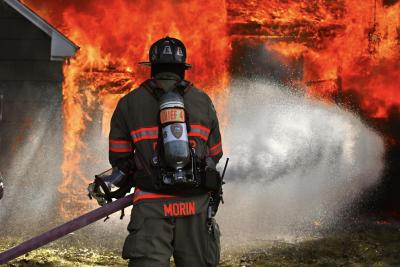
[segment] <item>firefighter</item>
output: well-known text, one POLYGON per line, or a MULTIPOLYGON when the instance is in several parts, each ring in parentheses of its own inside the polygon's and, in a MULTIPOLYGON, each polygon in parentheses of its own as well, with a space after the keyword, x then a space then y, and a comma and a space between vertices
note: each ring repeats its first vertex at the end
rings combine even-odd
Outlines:
POLYGON ((122 254, 123 258, 129 259, 129 266, 144 267, 168 266, 172 255, 177 267, 218 266, 220 254, 220 231, 214 218, 218 205, 212 196, 221 186, 222 181, 215 167, 222 156, 222 144, 217 115, 211 100, 208 95, 184 79, 185 73, 191 66, 186 63, 186 48, 180 40, 168 36, 152 44, 149 53, 150 62, 140 62, 151 67, 151 79, 144 82, 136 89, 120 99, 112 117, 109 139, 109 158, 111 165, 132 180, 135 188, 131 218, 128 228, 129 234, 125 241, 122 254))

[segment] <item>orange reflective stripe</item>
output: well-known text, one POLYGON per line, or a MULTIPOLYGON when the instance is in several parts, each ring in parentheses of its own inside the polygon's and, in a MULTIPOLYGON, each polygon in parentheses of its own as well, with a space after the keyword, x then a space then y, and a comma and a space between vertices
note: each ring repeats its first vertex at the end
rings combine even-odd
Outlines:
POLYGON ((131 135, 134 134, 144 131, 158 131, 158 127, 143 127, 145 128, 140 128, 136 130, 132 130, 131 132, 131 135))
POLYGON ((132 141, 122 140, 116 140, 110 139, 109 142, 113 144, 130 144, 131 142, 132 141))
POLYGON ((192 132, 191 131, 188 135, 191 137, 198 137, 206 141, 208 140, 208 136, 205 136, 200 133, 192 132))
POLYGON ((132 130, 131 132, 131 136, 133 140, 134 144, 135 143, 145 140, 150 140, 157 139, 158 137, 158 127, 143 127, 145 128, 140 128, 136 130, 132 130))
POLYGON ((155 199, 172 198, 176 198, 176 196, 170 195, 160 194, 143 191, 138 188, 136 188, 135 191, 133 202, 134 203, 140 200, 147 199, 155 199))
POLYGON ((123 153, 127 153, 132 152, 133 149, 132 148, 131 141, 115 139, 110 139, 109 142, 109 150, 112 152, 123 153))
POLYGON ((109 150, 112 152, 123 153, 127 153, 132 152, 132 148, 111 148, 111 146, 109 150))
POLYGON ((136 138, 135 138, 132 140, 136 143, 140 141, 147 140, 151 140, 158 139, 158 134, 156 135, 146 135, 136 138))
POLYGON ((210 156, 215 156, 221 153, 222 151, 222 146, 221 148, 217 150, 214 152, 210 153, 210 156))
MULTIPOLYGON (((132 130, 131 132, 131 136, 133 140, 134 144, 135 143, 145 140, 149 140, 158 139, 158 134, 159 130, 158 127, 144 127, 136 130, 132 130)), ((208 137, 210 133, 210 129, 200 124, 190 124, 191 130, 188 134, 191 137, 198 137, 206 141, 208 140, 208 137)))
POLYGON ((204 131, 208 134, 210 133, 210 129, 205 126, 204 126, 200 124, 190 124, 191 128, 196 128, 200 129, 204 131))
POLYGON ((209 147, 209 152, 210 156, 215 156, 222 152, 222 143, 220 140, 220 142, 210 148, 209 147))
POLYGON ((210 134, 210 129, 202 125, 198 124, 190 124, 191 129, 189 134, 188 132, 188 135, 191 137, 198 137, 206 141, 208 140, 209 132, 210 134))
POLYGON ((209 148, 210 151, 212 151, 222 146, 222 142, 220 140, 220 142, 213 146, 214 147, 209 148))

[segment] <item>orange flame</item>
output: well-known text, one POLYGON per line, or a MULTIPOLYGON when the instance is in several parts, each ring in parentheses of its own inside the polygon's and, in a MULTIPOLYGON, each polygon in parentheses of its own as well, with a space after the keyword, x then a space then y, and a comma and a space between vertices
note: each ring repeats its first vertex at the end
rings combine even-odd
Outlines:
POLYGON ((266 27, 264 33, 274 40, 267 43, 266 48, 286 56, 304 58, 304 82, 308 87, 308 95, 326 97, 336 93, 340 90, 347 91, 352 90, 362 97, 361 108, 368 113, 370 117, 386 117, 388 109, 393 105, 400 105, 400 97, 397 92, 400 88, 400 25, 400 3, 396 3, 390 6, 384 6, 382 1, 373 1, 363 2, 352 0, 344 1, 286 1, 282 3, 278 1, 265 1, 261 7, 259 3, 250 14, 251 20, 260 23, 259 31, 266 27))
MULTIPOLYGON (((186 1, 148 1, 144 0, 134 1, 110 0, 71 1, 61 2, 57 1, 25 0, 26 4, 62 31, 82 48, 79 53, 64 70, 65 78, 63 87, 64 105, 64 158, 62 167, 63 181, 59 188, 62 195, 60 210, 64 216, 75 216, 90 208, 84 190, 90 180, 82 169, 82 162, 87 161, 88 145, 83 141, 88 123, 93 120, 91 113, 100 103, 103 112, 102 125, 104 135, 108 134, 109 121, 117 102, 122 95, 130 91, 149 76, 149 69, 138 65, 138 61, 147 61, 149 46, 158 39, 168 35, 181 39, 186 45, 188 52, 188 62, 194 65, 193 69, 187 72, 187 77, 215 97, 221 96, 228 84, 227 62, 230 52, 230 45, 226 28, 226 9, 224 1, 203 2, 194 0, 186 1)), ((107 157, 107 150, 103 157, 107 157)))

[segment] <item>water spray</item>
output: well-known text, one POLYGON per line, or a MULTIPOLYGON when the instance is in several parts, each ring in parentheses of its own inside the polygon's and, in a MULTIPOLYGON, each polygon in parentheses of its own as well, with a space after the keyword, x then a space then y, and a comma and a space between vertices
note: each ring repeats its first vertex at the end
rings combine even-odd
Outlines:
POLYGON ((315 223, 321 228, 341 223, 343 216, 351 212, 350 208, 364 192, 378 183, 384 166, 383 160, 384 146, 381 137, 374 131, 366 126, 356 115, 342 109, 336 105, 313 100, 282 86, 268 82, 258 81, 235 81, 232 86, 228 109, 229 123, 224 134, 225 153, 231 156, 231 165, 224 190, 226 203, 218 215, 224 234, 225 243, 229 245, 263 239, 269 240, 278 238, 291 239, 303 236, 310 231, 315 230, 315 223))

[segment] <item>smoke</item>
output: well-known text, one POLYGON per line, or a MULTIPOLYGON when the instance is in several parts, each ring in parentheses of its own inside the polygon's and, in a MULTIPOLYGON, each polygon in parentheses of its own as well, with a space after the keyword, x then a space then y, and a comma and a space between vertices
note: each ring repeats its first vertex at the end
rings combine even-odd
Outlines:
POLYGON ((384 144, 379 135, 364 125, 358 117, 333 105, 308 99, 292 92, 287 88, 268 82, 258 82, 242 81, 233 83, 228 108, 230 119, 224 135, 225 154, 231 157, 230 165, 226 176, 225 195, 226 204, 221 207, 218 216, 225 241, 239 243, 257 240, 300 237, 310 230, 326 228, 339 223, 351 206, 365 191, 378 183, 384 166, 383 160, 384 144))
POLYGON ((399 0, 383 0, 383 5, 387 6, 391 6, 399 2, 399 0))

